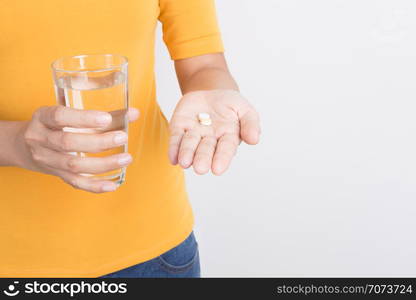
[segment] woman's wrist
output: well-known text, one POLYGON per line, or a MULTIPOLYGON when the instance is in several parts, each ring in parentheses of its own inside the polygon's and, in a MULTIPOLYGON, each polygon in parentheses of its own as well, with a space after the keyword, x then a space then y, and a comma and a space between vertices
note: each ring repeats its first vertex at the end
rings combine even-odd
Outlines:
POLYGON ((17 126, 17 131, 15 136, 14 147, 16 155, 15 154, 14 161, 14 166, 20 167, 23 168, 27 168, 27 162, 29 158, 27 154, 28 152, 29 151, 24 139, 24 135, 28 126, 30 122, 28 121, 21 121, 17 126))
POLYGON ((0 143, 2 146, 0 150, 0 166, 12 166, 23 167, 25 159, 24 160, 25 147, 23 138, 24 134, 24 130, 29 122, 27 121, 0 121, 0 143))

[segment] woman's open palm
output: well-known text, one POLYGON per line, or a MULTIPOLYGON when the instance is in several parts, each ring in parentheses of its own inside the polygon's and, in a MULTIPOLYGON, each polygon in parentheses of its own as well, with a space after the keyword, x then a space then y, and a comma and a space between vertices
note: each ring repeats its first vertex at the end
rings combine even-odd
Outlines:
POLYGON ((258 114, 250 104, 239 92, 231 90, 211 90, 209 91, 199 91, 188 93, 182 97, 175 110, 170 123, 170 129, 171 133, 169 149, 169 158, 172 164, 178 164, 185 169, 192 166, 197 174, 205 174, 211 169, 214 174, 219 175, 226 171, 241 141, 253 145, 258 143, 260 134, 260 127, 258 114), (198 113, 208 113, 212 121, 211 125, 201 125, 198 119, 198 113))

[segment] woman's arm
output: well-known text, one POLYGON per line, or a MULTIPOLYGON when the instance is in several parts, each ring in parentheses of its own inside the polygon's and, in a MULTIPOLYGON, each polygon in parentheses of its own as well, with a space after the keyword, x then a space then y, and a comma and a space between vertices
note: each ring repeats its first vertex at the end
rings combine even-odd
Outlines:
POLYGON ((239 91, 237 84, 230 73, 224 56, 221 52, 216 54, 209 54, 175 61, 175 67, 179 83, 183 94, 193 91, 203 90, 226 89, 239 91))

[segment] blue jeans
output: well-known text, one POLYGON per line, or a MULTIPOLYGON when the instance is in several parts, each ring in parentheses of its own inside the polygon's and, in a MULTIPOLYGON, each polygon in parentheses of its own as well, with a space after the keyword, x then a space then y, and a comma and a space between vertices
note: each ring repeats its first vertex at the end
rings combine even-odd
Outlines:
POLYGON ((103 276, 102 278, 160 278, 164 277, 171 278, 195 278, 200 277, 200 267, 198 245, 193 232, 181 244, 153 259, 103 276))

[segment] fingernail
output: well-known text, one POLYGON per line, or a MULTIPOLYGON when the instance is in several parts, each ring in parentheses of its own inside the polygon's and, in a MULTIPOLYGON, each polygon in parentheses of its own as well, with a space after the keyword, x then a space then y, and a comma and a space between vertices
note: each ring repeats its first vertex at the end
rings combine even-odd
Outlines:
POLYGON ((117 187, 115 183, 105 183, 102 187, 102 191, 107 192, 114 191, 118 188, 117 187))
POLYGON ((191 163, 190 159, 188 158, 183 158, 181 161, 181 165, 184 167, 189 167, 189 166, 191 163))
POLYGON ((139 110, 135 108, 130 108, 129 111, 130 117, 134 118, 135 117, 139 115, 139 110))
POLYGON ((98 115, 96 118, 96 123, 100 124, 101 125, 106 124, 110 122, 111 122, 112 118, 110 114, 106 113, 105 113, 98 115))
POLYGON ((114 136, 114 143, 119 144, 125 144, 127 141, 128 137, 126 133, 122 132, 118 133, 114 136))
POLYGON ((132 159, 131 155, 123 155, 125 156, 121 156, 118 160, 118 164, 121 165, 125 165, 131 162, 132 160, 132 159))

